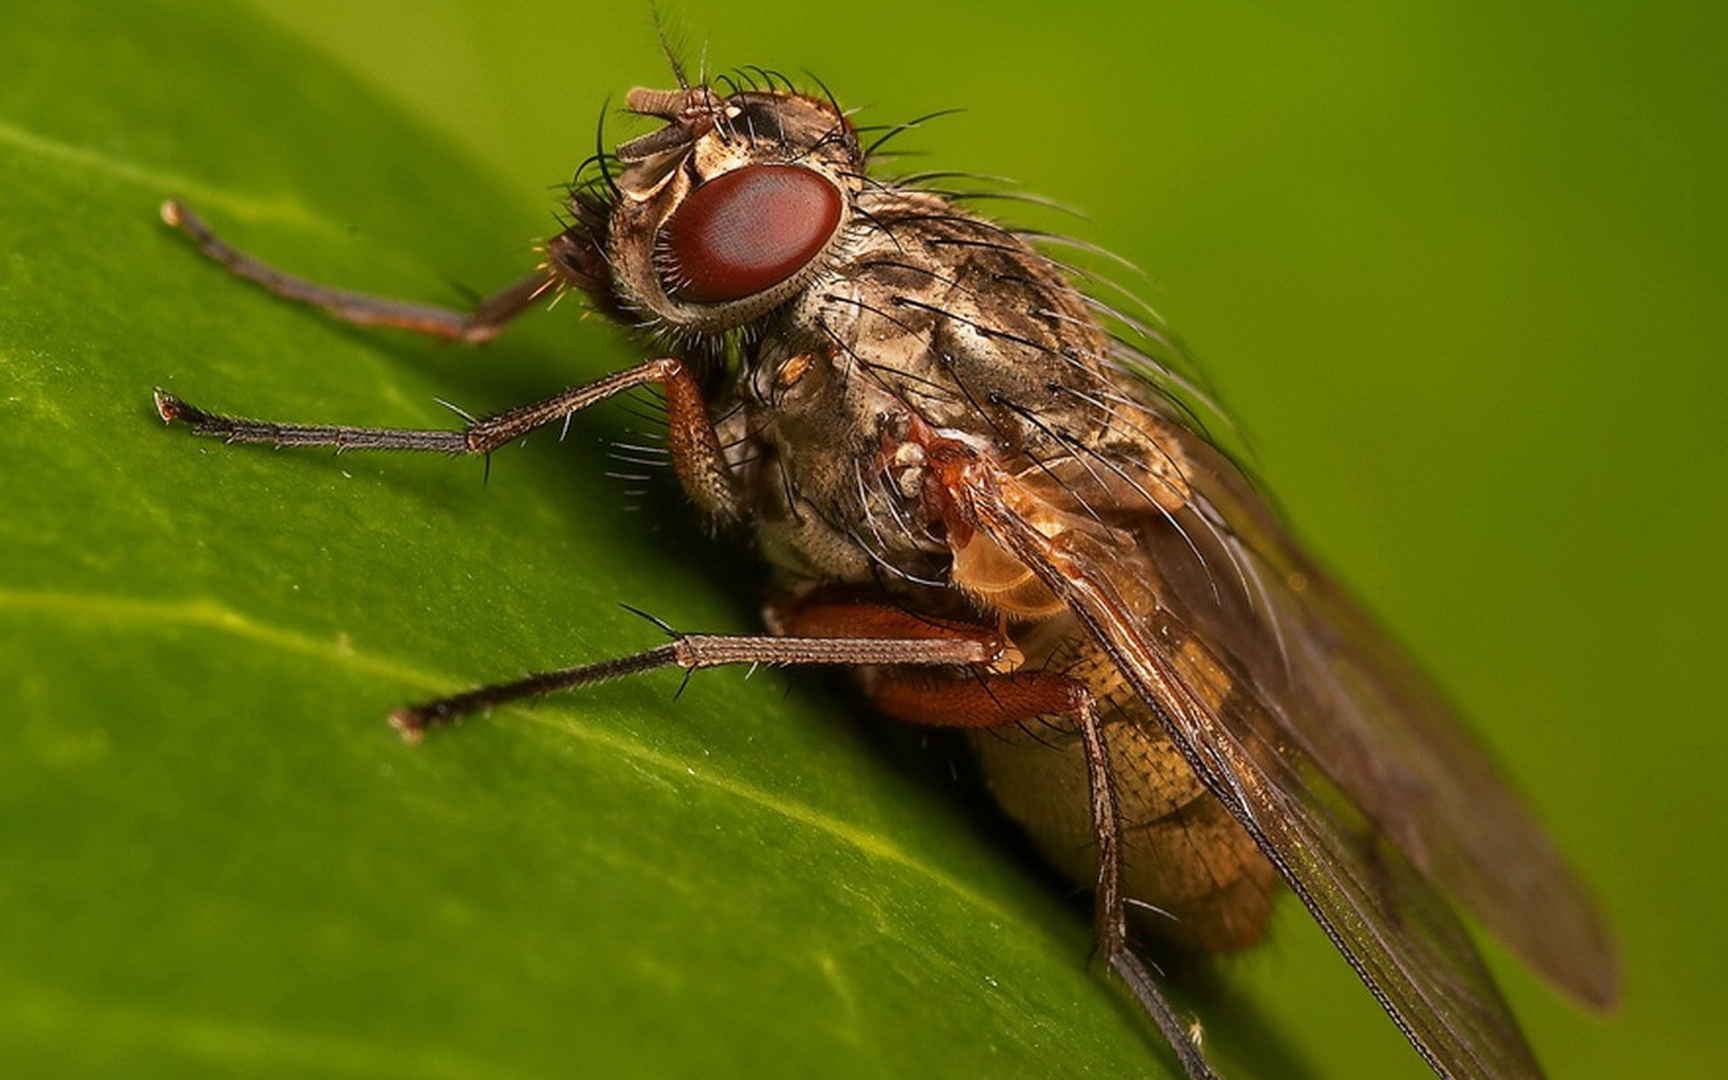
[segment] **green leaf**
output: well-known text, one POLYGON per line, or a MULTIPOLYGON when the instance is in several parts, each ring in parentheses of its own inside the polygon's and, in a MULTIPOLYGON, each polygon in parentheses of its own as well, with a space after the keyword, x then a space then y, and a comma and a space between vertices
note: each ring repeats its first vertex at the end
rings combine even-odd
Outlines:
POLYGON ((628 343, 563 309, 478 352, 346 329, 233 282, 156 220, 160 199, 178 193, 241 243, 308 273, 385 293, 455 300, 444 275, 485 289, 531 266, 526 238, 551 221, 541 191, 505 191, 459 147, 263 18, 207 5, 149 5, 122 21, 45 2, 9 12, 7 70, 23 74, 0 121, 6 175, 3 453, 9 467, 0 633, 18 694, 19 739, 3 765, 6 811, 32 823, 6 843, 0 1041, 25 1072, 461 1075, 1047 1074, 1061 1068, 1117 1076, 1145 1065, 1151 1046, 1088 973, 1085 922, 995 853, 944 795, 894 767, 860 726, 861 711, 814 679, 704 675, 675 706, 676 675, 645 678, 484 720, 409 749, 382 722, 391 705, 526 669, 604 657, 655 644, 659 631, 617 607, 624 600, 695 629, 750 627, 759 575, 748 552, 700 537, 665 484, 634 513, 605 469, 602 440, 633 421, 619 411, 498 455, 487 486, 477 463, 229 448, 164 429, 148 408, 153 383, 214 407, 269 416, 423 426, 449 423, 434 395, 489 411, 630 362, 628 343))
MULTIPOLYGON (((650 676, 495 714, 410 749, 382 721, 395 704, 531 669, 615 656, 659 639, 621 600, 694 630, 752 629, 762 573, 748 550, 703 536, 667 482, 636 498, 606 475, 605 443, 641 424, 616 407, 497 455, 486 486, 476 462, 230 448, 163 429, 149 406, 153 384, 215 409, 307 421, 444 426, 436 396, 484 413, 638 360, 631 342, 566 306, 475 350, 343 327, 231 280, 156 220, 159 201, 178 194, 239 244, 316 279, 436 303, 513 280, 550 227, 554 184, 591 150, 602 97, 668 80, 642 4, 444 0, 405 5, 327 0, 147 0, 122 6, 11 0, 0 47, 0 677, 10 720, 0 773, 0 1061, 15 1075, 1168 1076, 1155 1037, 1088 968, 1086 916, 949 783, 939 755, 886 741, 844 683, 807 674, 707 672, 674 704, 677 675, 650 676)), ((1571 6, 1311 4, 1293 16, 1248 3, 1100 6, 1082 18, 1037 0, 994 0, 987 11, 887 0, 864 7, 766 0, 691 13, 692 53, 815 70, 877 122, 970 105, 923 140, 937 166, 1010 174, 1098 217, 1079 230, 1154 268, 1258 440, 1292 512, 1473 706, 1607 897, 1627 942, 1630 998, 1617 1027, 1576 1015, 1507 964, 1508 989, 1556 1076, 1720 1073, 1721 967, 1708 949, 1724 793, 1716 689, 1722 603, 1697 572, 1719 562, 1720 530, 1699 527, 1699 494, 1719 490, 1719 281, 1701 162, 1719 164, 1717 26, 1672 31, 1571 6), (1663 358, 1656 390, 1627 377, 1627 358, 1663 358), (1629 716, 1661 737, 1626 738, 1629 716)), ((1295 905, 1284 904, 1269 947, 1219 963, 1217 983, 1179 978, 1226 1076, 1428 1075, 1295 905)))

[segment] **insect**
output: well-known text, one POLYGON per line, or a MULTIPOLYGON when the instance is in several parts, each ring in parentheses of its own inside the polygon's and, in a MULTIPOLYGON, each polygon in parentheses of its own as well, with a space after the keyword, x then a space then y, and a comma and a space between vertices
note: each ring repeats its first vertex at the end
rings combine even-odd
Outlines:
POLYGON ((343 320, 480 343, 547 297, 572 292, 639 335, 651 357, 634 367, 447 431, 286 424, 217 414, 157 389, 161 419, 233 442, 482 455, 633 387, 664 393, 670 464, 699 512, 750 537, 777 575, 763 636, 678 634, 659 648, 403 707, 391 719, 408 739, 486 707, 653 669, 745 664, 846 666, 882 715, 968 731, 992 794, 1058 868, 1093 888, 1098 953, 1157 1026, 1190 1078, 1213 1077, 1192 1028, 1171 1008, 1137 946, 1155 938, 1198 951, 1243 949, 1262 938, 1275 893, 1286 887, 1306 907, 1419 1054, 1444 1078, 1538 1078, 1536 1059, 1447 899, 1472 913, 1549 980, 1593 1007, 1615 1002, 1619 975, 1606 928, 1574 874, 1440 696, 1298 545, 1243 470, 1205 432, 1205 399, 1187 380, 1161 324, 1109 300, 1040 237, 996 223, 942 183, 965 173, 881 174, 881 144, 918 123, 860 129, 832 98, 760 69, 690 80, 676 64, 677 90, 631 90, 626 109, 660 126, 587 160, 567 194, 568 225, 546 242, 535 271, 467 314, 332 289, 281 272, 223 242, 183 204, 165 203, 163 217, 235 274, 343 320))

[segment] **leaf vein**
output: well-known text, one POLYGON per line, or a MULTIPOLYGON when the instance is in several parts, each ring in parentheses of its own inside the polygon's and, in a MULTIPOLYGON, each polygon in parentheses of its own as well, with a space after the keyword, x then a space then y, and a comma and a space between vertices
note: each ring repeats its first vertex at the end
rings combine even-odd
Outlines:
MULTIPOLYGON (((357 651, 344 640, 322 640, 291 630, 258 622, 212 600, 158 601, 99 594, 43 592, 0 589, 0 611, 56 615, 104 624, 170 624, 222 633, 284 651, 327 661, 352 670, 416 686, 432 693, 447 693, 464 685, 461 680, 434 674, 396 661, 357 651)), ((754 786, 713 772, 709 763, 658 751, 617 733, 588 726, 550 705, 531 708, 509 707, 505 711, 583 741, 603 747, 675 779, 693 780, 841 841, 865 855, 917 873, 997 920, 1011 921, 1011 917, 993 901, 952 876, 912 855, 889 839, 808 806, 779 797, 754 786)))

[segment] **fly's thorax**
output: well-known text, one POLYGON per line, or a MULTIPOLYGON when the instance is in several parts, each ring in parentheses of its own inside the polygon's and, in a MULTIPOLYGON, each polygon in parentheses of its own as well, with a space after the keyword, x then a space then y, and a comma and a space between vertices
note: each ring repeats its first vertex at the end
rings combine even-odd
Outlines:
POLYGON ((856 537, 852 546, 870 549, 845 563, 886 578, 939 578, 952 551, 946 510, 928 489, 922 451, 935 440, 963 444, 994 460, 1055 460, 1071 455, 1062 440, 1097 440, 1100 422, 1082 398, 1064 392, 1062 384, 1093 379, 1100 334, 1050 267, 1017 238, 1003 235, 984 252, 953 241, 984 225, 937 197, 869 190, 860 195, 859 235, 821 276, 756 326, 739 386, 754 443, 776 466, 760 476, 768 551, 788 549, 787 521, 815 517, 796 531, 821 538, 803 564, 833 555, 832 533, 856 537))
POLYGON ((790 317, 799 324, 824 323, 862 373, 900 398, 932 428, 958 430, 1011 446, 1040 435, 1034 419, 1074 410, 1057 386, 1094 377, 1107 340, 1074 291, 1052 264, 1017 235, 932 194, 868 188, 858 196, 860 237, 816 287, 794 301, 790 317))

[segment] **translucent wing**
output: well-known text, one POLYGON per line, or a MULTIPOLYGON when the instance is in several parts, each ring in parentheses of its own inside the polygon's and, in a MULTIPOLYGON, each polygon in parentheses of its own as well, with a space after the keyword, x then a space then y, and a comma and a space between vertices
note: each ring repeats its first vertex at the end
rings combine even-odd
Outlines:
MULTIPOLYGON (((1368 629, 1316 575, 1306 583, 1295 569, 1270 582, 1274 561, 1247 550, 1246 528, 1272 522, 1228 463, 1195 438, 1190 448, 1159 439, 1160 454, 1186 455, 1178 473, 1148 467, 1136 477, 1117 463, 1112 477, 1076 457, 1093 480, 1068 482, 1048 466, 1016 476, 980 465, 962 486, 962 496, 980 531, 1035 572, 1095 636, 1142 698, 1155 706, 1189 763, 1246 828, 1411 1042, 1442 1077, 1540 1077, 1540 1069, 1469 937, 1423 871, 1462 880, 1487 874, 1504 848, 1482 848, 1474 823, 1462 841, 1446 835, 1443 824, 1419 822, 1425 806, 1455 811, 1456 788, 1492 790, 1487 812, 1504 814, 1549 861, 1543 870, 1574 890, 1559 892, 1589 915, 1589 906, 1492 770, 1469 743, 1425 712, 1412 717, 1391 688, 1406 676, 1343 644, 1368 629), (1348 658, 1345 674, 1317 673, 1309 669, 1335 655, 1348 658), (1407 760, 1432 744, 1448 755, 1442 766, 1407 760), (1225 495, 1233 513, 1250 515, 1241 532, 1219 513, 1225 495), (1159 499, 1124 497, 1123 484, 1145 495, 1147 485, 1167 485, 1159 499), (1341 710, 1349 710, 1336 733, 1328 726, 1341 710), (1163 496, 1181 486, 1180 508, 1163 496), (1374 697, 1350 685, 1369 679, 1374 697)), ((1487 892, 1488 908, 1518 926, 1543 914, 1519 911, 1516 897, 1487 892)))
POLYGON ((1459 720, 1445 699, 1335 583, 1300 551, 1233 464, 1192 433, 1176 428, 1192 497, 1184 518, 1167 523, 1189 531, 1195 547, 1143 532, 1161 566, 1179 565, 1199 551, 1232 591, 1221 597, 1189 587, 1185 606, 1202 634, 1247 676, 1284 733, 1293 738, 1413 863, 1553 983, 1599 1009, 1612 1005, 1618 994, 1617 962, 1607 930, 1586 891, 1495 763, 1459 720))
MULTIPOLYGON (((1137 457, 1181 475, 1175 486, 1181 505, 1138 528, 1144 549, 1163 574, 1199 634, 1252 685, 1277 724, 1414 864, 1554 984, 1597 1009, 1611 1007, 1618 998, 1619 969, 1608 931, 1589 896, 1497 766, 1434 686, 1339 587, 1305 555, 1240 469, 1194 429, 1192 402, 1227 424, 1229 419, 1181 376, 1182 350, 1161 330, 1090 299, 1092 306, 1128 333, 1101 349, 1100 389, 1086 397, 1106 431, 1135 430, 1116 475, 1131 480, 1137 457)), ((1143 506, 1148 488, 1133 484, 1143 506)))

